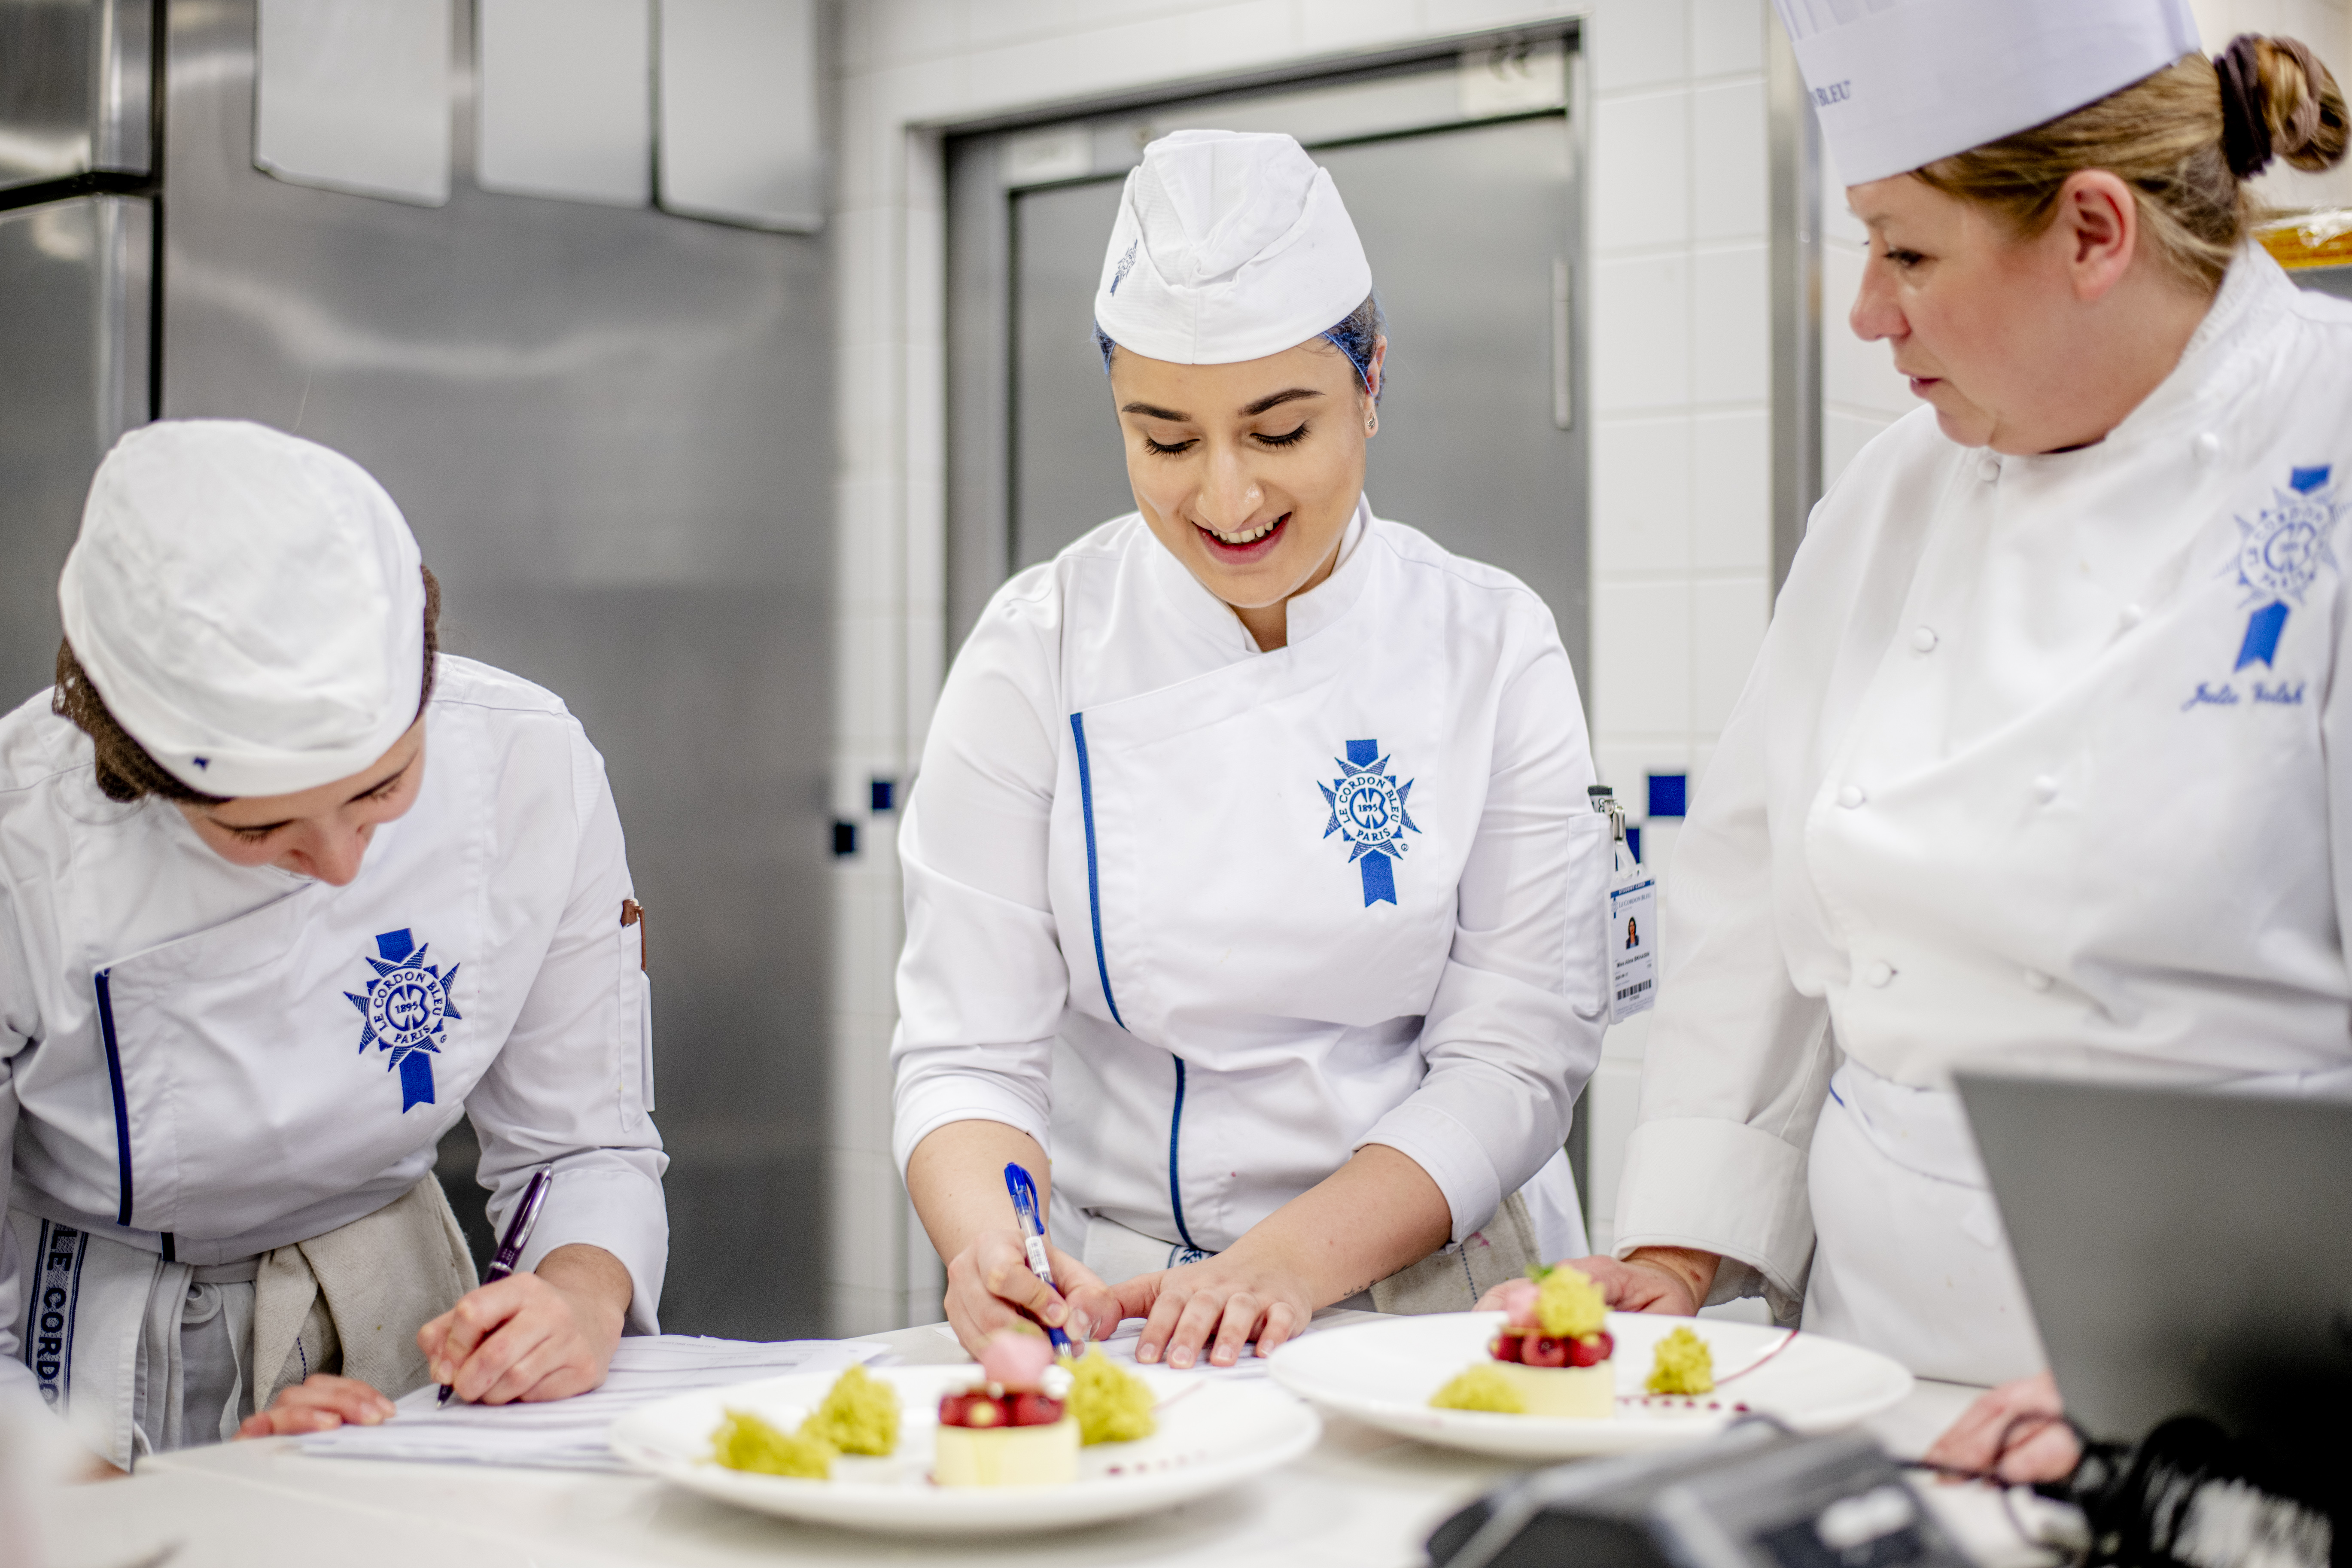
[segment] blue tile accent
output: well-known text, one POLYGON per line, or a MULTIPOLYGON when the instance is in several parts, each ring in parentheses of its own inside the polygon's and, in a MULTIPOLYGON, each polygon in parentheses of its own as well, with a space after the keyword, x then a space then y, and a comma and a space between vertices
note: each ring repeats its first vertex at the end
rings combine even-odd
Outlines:
POLYGON ((1681 773, 1652 773, 1647 775, 1646 816, 1652 818, 1681 818, 1686 815, 1687 774, 1681 773))
POLYGON ((877 777, 869 781, 870 808, 875 813, 887 813, 895 810, 895 780, 877 777))
POLYGON ((1629 826, 1626 829, 1626 841, 1629 851, 1636 863, 1640 863, 1642 857, 1642 827, 1635 826, 1629 826))

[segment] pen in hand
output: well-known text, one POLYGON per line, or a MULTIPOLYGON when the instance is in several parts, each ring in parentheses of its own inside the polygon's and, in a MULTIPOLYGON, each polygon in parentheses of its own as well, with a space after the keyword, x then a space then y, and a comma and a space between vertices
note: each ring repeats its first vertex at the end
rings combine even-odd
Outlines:
MULTIPOLYGON (((1018 1219, 1032 1272, 1049 1288, 1056 1288, 1047 1257, 1045 1227, 1033 1179, 1024 1167, 1014 1162, 1004 1166, 1004 1179, 1018 1219)), ((1062 1330, 1047 1323, 1045 1328, 1057 1354, 1076 1355, 1071 1341, 1062 1330)))
MULTIPOLYGON (((533 1174, 505 1230, 499 1248, 484 1274, 482 1284, 487 1285, 508 1277, 513 1272, 527 1244, 551 1183, 551 1171, 543 1167, 533 1174)), ((455 1386, 445 1383, 439 1386, 436 1408, 446 1406, 453 1395, 455 1386)))

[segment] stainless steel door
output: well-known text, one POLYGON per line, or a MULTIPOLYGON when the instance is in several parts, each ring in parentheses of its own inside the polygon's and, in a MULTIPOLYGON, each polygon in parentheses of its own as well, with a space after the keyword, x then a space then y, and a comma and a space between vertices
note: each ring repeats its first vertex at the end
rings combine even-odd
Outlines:
POLYGON ((461 71, 457 168, 450 204, 434 210, 282 184, 252 167, 253 1, 213 0, 171 8, 165 186, 163 412, 255 418, 331 445, 365 465, 400 502, 446 591, 446 646, 540 681, 564 697, 606 759, 647 921, 673 1246, 662 1319, 675 1330, 765 1338, 823 1331, 832 476, 829 275, 824 241, 634 211, 482 193, 470 181, 470 83, 461 71))

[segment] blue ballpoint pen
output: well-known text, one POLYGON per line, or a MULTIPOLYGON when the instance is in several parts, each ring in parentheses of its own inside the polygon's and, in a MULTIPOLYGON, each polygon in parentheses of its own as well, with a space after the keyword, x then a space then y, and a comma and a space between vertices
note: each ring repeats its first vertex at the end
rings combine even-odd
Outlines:
MULTIPOLYGON (((1032 1175, 1019 1163, 1011 1163, 1004 1167, 1004 1179, 1019 1221, 1031 1269, 1049 1289, 1055 1286, 1047 1258, 1045 1227, 1032 1175)), ((1056 1352, 1068 1356, 1076 1354, 1067 1335, 1060 1329, 1048 1324, 1045 1328, 1056 1352)))
MULTIPOLYGON (((499 1248, 484 1275, 482 1282, 485 1286, 511 1275, 528 1241, 551 1183, 551 1170, 543 1168, 533 1174, 522 1197, 509 1219, 499 1248)), ((436 1407, 446 1406, 454 1394, 453 1384, 441 1384, 436 1407)))

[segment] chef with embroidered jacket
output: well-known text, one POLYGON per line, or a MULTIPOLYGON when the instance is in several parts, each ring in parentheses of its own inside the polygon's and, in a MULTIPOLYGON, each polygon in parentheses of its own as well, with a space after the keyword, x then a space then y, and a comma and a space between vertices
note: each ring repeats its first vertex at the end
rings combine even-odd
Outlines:
POLYGON ((354 462, 316 445, 238 421, 170 421, 126 435, 100 465, 58 591, 66 634, 58 684, 0 719, 0 1379, 29 1384, 112 1465, 185 1444, 383 1419, 394 1396, 434 1380, 477 1402, 556 1398, 597 1386, 623 1332, 653 1332, 667 1246, 660 1142, 650 1120, 648 994, 623 837, 600 758, 558 698, 509 673, 436 652, 437 591, 394 500, 354 462), (553 1181, 518 1274, 482 1288, 432 1171, 437 1141, 464 1114, 478 1131, 494 1224, 541 1168, 553 1181))
POLYGON ((1096 1336, 1141 1316, 1140 1359, 1231 1363, 1251 1340, 1269 1352, 1323 1305, 1351 1299, 1402 1311, 1467 1309, 1480 1289, 1583 1236, 1562 1142, 1600 1047, 1607 822, 1588 805, 1592 772, 1575 680, 1547 606, 1524 585, 1370 510, 1361 489, 1385 357, 1369 264, 1332 180, 1288 137, 1192 130, 1154 142, 1128 182, 1100 274, 1095 320, 1137 507, 1000 588, 949 673, 899 840, 907 913, 896 1042, 896 1151, 921 1219, 948 1267, 948 1317, 971 1347, 1022 1310, 1096 1336), (1001 1173, 1017 1161, 1051 1186, 1052 1290, 1027 1269, 1001 1173))
POLYGON ((2298 290, 2248 234, 2249 181, 2275 154, 2314 170, 2344 155, 2347 109, 2326 70, 2295 41, 2244 37, 2207 60, 2184 0, 1903 0, 1866 9, 1780 0, 1822 127, 1871 245, 1851 325, 1884 342, 1925 404, 1865 446, 1820 503, 1666 874, 1664 980, 1617 1212, 1618 1260, 1594 1260, 1616 1304, 1671 1311, 1747 1294, 1938 1378, 2008 1385, 1961 1424, 1937 1457, 1969 1468, 2063 1469, 2071 1444, 1950 1073, 1968 1063, 2305 1094, 2352 1092, 2352 828, 2339 762, 2352 731, 2346 520, 2352 508, 2352 305, 2298 290))

